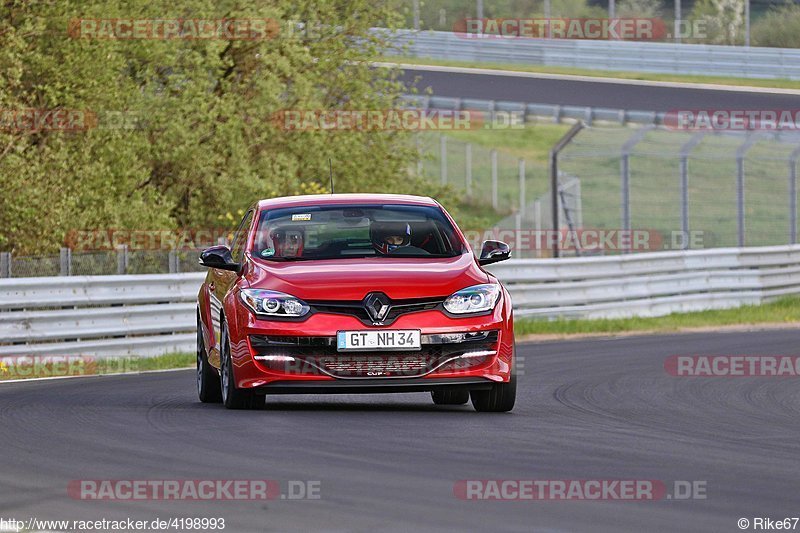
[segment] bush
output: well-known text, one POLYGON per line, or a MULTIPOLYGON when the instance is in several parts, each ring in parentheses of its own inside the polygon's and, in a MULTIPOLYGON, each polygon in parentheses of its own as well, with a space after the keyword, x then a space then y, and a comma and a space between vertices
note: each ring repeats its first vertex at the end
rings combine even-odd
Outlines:
POLYGON ((751 38, 754 45, 767 47, 800 48, 800 5, 793 4, 771 9, 759 20, 753 24, 751 38))

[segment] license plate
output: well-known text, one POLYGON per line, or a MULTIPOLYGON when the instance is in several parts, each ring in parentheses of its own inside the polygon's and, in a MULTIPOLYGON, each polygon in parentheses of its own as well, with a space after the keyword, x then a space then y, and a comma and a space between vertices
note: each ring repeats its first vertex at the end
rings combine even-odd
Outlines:
POLYGON ((377 330, 375 331, 339 331, 337 335, 337 347, 338 351, 361 351, 384 350, 421 350, 421 339, 420 330, 377 330))

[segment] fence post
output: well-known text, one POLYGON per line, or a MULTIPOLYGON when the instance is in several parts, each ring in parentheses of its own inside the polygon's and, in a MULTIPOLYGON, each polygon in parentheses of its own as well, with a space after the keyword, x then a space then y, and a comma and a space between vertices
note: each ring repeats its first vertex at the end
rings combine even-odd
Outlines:
MULTIPOLYGON (((643 139, 649 131, 655 128, 654 124, 640 129, 623 144, 621 152, 621 229, 626 232, 630 232, 631 228, 630 197, 630 155, 635 145, 643 139)), ((630 250, 626 248, 620 251, 627 254, 630 250)))
POLYGON ((758 139, 758 135, 750 135, 744 143, 739 146, 736 151, 737 175, 736 190, 737 188, 737 240, 739 248, 745 246, 745 191, 744 187, 745 171, 744 160, 746 153, 749 149, 758 139))
POLYGON ((117 247, 117 273, 121 275, 126 274, 128 265, 128 246, 124 244, 117 247))
POLYGON ((707 133, 701 132, 694 136, 681 147, 680 152, 680 182, 681 214, 682 249, 688 249, 690 240, 689 235, 688 191, 688 158, 691 151, 702 140, 707 133))
POLYGON ((472 143, 467 143, 465 147, 465 167, 466 195, 471 198, 472 195, 472 143))
POLYGON ((791 153, 789 164, 789 197, 790 227, 789 235, 790 237, 790 244, 797 244, 797 186, 796 171, 797 161, 800 156, 800 146, 791 153))
POLYGON ((71 276, 72 272, 71 249, 69 248, 61 247, 59 256, 60 262, 60 276, 71 276))
POLYGON ((169 273, 178 273, 178 260, 177 251, 173 249, 169 251, 168 258, 168 263, 169 273))
POLYGON ((11 278, 11 252, 0 252, 0 278, 11 278))
POLYGON ((492 187, 491 191, 492 197, 492 205, 494 210, 497 211, 499 206, 498 203, 498 167, 497 150, 493 148, 490 153, 491 161, 491 177, 492 187))
POLYGON ((448 180, 447 173, 447 139, 444 135, 440 135, 440 181, 442 185, 446 185, 448 180))
POLYGON ((521 218, 524 218, 526 213, 526 177, 525 160, 521 158, 518 161, 519 189, 519 213, 521 218))
MULTIPOLYGON (((549 154, 549 170, 550 176, 552 221, 553 225, 553 229, 556 233, 559 229, 559 206, 558 183, 558 156, 561 150, 570 143, 585 125, 581 122, 577 122, 553 147, 549 154)), ((558 258, 560 253, 558 239, 553 239, 552 250, 554 258, 558 258)))

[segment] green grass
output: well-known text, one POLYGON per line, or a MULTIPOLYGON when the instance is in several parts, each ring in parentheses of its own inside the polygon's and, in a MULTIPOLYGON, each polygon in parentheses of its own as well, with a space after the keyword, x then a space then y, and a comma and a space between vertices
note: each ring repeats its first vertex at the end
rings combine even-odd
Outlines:
POLYGON ((418 65, 428 65, 478 68, 538 73, 601 77, 611 77, 624 79, 673 82, 728 85, 793 89, 800 89, 800 81, 784 79, 757 79, 734 77, 668 74, 649 73, 622 71, 613 71, 538 65, 528 65, 516 63, 492 63, 460 61, 452 61, 424 58, 392 57, 385 57, 378 60, 383 62, 404 63, 418 65))
MULTIPOLYGON (((490 149, 498 150, 498 186, 500 210, 493 221, 499 221, 519 205, 518 157, 526 160, 526 204, 547 194, 549 181, 546 158, 551 146, 569 129, 567 124, 529 123, 525 129, 503 130, 479 130, 448 133, 448 184, 460 194, 466 195, 465 143, 472 143, 472 203, 488 203, 491 198, 491 182, 490 149)), ((708 135, 692 150, 689 162, 689 230, 702 233, 701 247, 737 246, 736 151, 743 141, 742 136, 708 135)), ((632 228, 659 231, 668 242, 671 233, 680 230, 680 150, 695 134, 687 131, 655 130, 648 133, 635 147, 630 158, 631 224, 632 228)), ((627 127, 596 126, 585 130, 560 155, 559 166, 561 171, 580 179, 583 227, 614 229, 621 225, 620 188, 621 147, 637 130, 627 127)), ((787 244, 789 236, 788 159, 795 144, 765 139, 754 144, 747 152, 745 186, 746 246, 787 244)), ((439 179, 439 144, 437 135, 421 136, 428 155, 423 167, 423 174, 435 182, 439 179)), ((489 226, 469 223, 469 230, 491 227, 492 217, 481 217, 489 226)))
POLYGON ((752 325, 770 323, 789 323, 800 322, 800 297, 785 297, 770 303, 723 310, 714 310, 686 313, 676 313, 661 317, 641 318, 574 320, 561 319, 552 321, 523 319, 515 320, 515 333, 519 336, 533 334, 562 335, 637 332, 663 332, 678 331, 683 329, 735 325, 752 325))
MULTIPOLYGON (((519 204, 518 158, 526 160, 526 201, 530 202, 546 193, 548 186, 547 156, 551 148, 570 126, 564 124, 536 123, 521 129, 499 130, 485 129, 447 133, 448 184, 456 193, 465 198, 459 209, 453 209, 466 216, 454 215, 462 229, 483 229, 489 227, 511 213, 519 204), (491 209, 491 159, 490 152, 494 148, 498 153, 498 213, 491 209), (472 196, 466 195, 466 160, 465 143, 472 143, 472 196)), ((426 150, 426 157, 423 163, 423 173, 429 180, 438 183, 440 179, 439 135, 421 135, 421 141, 426 150)), ((449 210, 454 208, 448 205, 449 210)))
POLYGON ((0 358, 0 381, 52 377, 103 375, 194 367, 196 358, 195 354, 183 353, 170 353, 154 357, 139 357, 135 356, 123 357, 98 358, 90 357, 41 356, 30 358, 18 358, 6 357, 0 358))

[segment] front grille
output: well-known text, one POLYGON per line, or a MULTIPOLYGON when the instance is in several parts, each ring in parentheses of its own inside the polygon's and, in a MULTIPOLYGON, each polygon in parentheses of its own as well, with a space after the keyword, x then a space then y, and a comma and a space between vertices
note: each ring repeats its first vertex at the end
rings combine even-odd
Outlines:
POLYGON ((317 361, 329 372, 338 376, 345 377, 384 375, 392 375, 415 376, 424 373, 428 370, 431 358, 419 355, 395 356, 386 357, 378 356, 365 356, 330 358, 325 358, 317 361))
POLYGON ((493 358, 497 349, 498 331, 486 331, 475 335, 472 340, 454 343, 440 335, 422 335, 422 350, 411 351, 340 353, 336 347, 336 337, 311 337, 250 335, 250 343, 257 361, 268 368, 283 373, 306 375, 325 375, 341 378, 408 377, 417 377, 439 370, 462 370, 482 365, 493 358), (468 353, 470 357, 461 357, 468 353))
MULTIPOLYGON (((367 325, 373 325, 373 321, 368 314, 363 301, 311 301, 307 302, 313 311, 323 313, 346 315, 355 317, 363 323, 367 325)), ((436 309, 444 302, 444 298, 436 298, 432 299, 417 299, 391 300, 389 304, 390 308, 385 318, 381 321, 383 325, 390 325, 399 317, 406 314, 436 309)))

